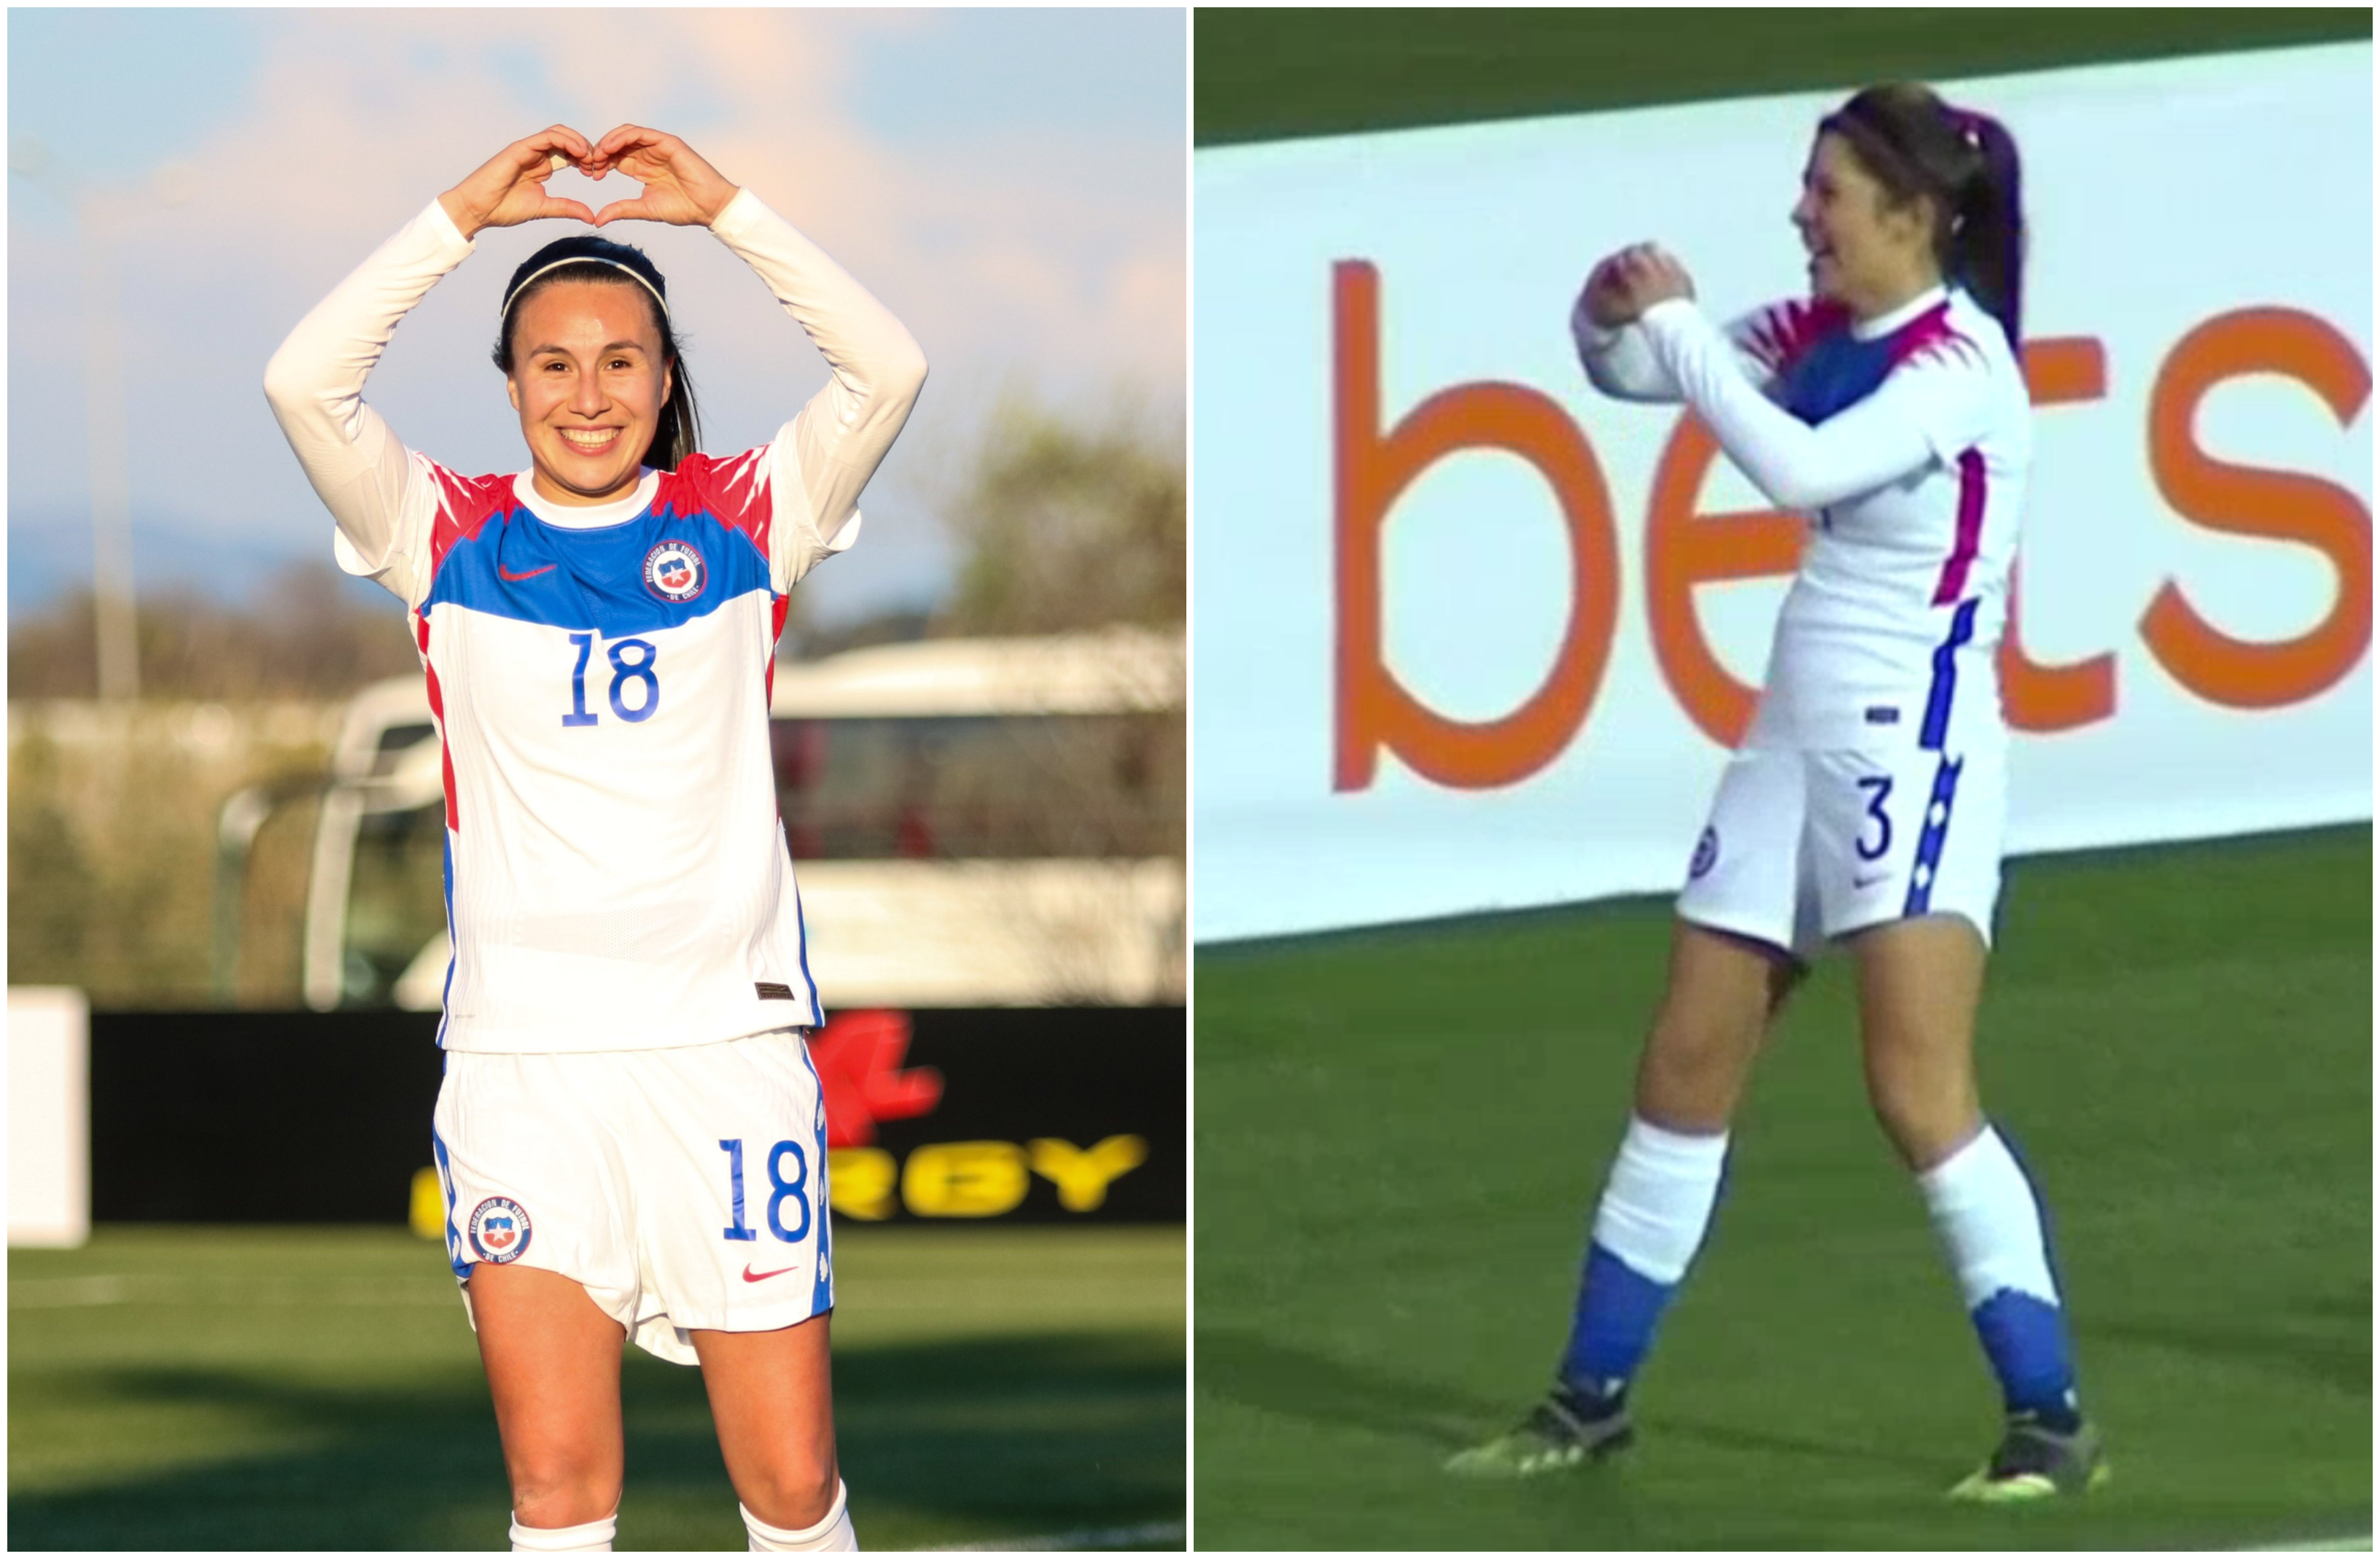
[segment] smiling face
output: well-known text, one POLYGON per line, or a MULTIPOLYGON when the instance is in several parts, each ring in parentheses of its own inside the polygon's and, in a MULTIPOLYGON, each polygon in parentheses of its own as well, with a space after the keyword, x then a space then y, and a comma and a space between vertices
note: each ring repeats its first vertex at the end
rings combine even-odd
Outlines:
POLYGON ((546 286, 516 307, 512 326, 513 365, 506 384, 532 456, 536 491, 553 503, 597 505, 625 495, 639 479, 641 462, 652 443, 673 384, 652 302, 635 281, 563 280, 546 286))
POLYGON ((1818 135, 1804 172, 1802 194, 1791 214, 1810 257, 1809 273, 1814 296, 1841 302, 1862 318, 1887 313, 1942 279, 1933 249, 1932 204, 1922 197, 1895 206, 1888 189, 1864 164, 1845 137, 1828 130, 1818 135))

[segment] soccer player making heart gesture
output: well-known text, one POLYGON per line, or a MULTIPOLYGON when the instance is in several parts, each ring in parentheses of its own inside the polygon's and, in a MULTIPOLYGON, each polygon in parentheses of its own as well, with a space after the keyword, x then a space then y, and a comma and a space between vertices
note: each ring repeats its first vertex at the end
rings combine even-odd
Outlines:
POLYGON ((794 874, 776 809, 767 716, 774 647, 793 585, 858 535, 857 497, 902 428, 927 373, 921 350, 894 316, 782 217, 671 134, 624 125, 596 141, 558 125, 514 143, 428 205, 298 323, 266 369, 266 396, 334 521, 340 566, 382 584, 406 604, 443 749, 450 965, 439 1037, 447 1057, 431 1140, 446 1199, 448 1252, 481 1349, 514 1495, 514 1546, 548 1553, 610 1549, 625 1471, 619 1373, 624 1339, 701 1370, 754 1551, 855 1548, 834 1445, 827 1343, 833 1297, 823 1102, 804 1037, 820 1019, 794 874), (406 312, 471 252, 480 231, 541 219, 703 225, 750 265, 829 363, 830 382, 764 445, 725 458, 700 453, 695 398, 661 272, 639 250, 583 231, 538 250, 505 287, 492 351, 530 457, 521 472, 467 476, 406 446, 361 396, 366 379, 406 312), (544 189, 563 167, 643 186, 598 212, 544 189))

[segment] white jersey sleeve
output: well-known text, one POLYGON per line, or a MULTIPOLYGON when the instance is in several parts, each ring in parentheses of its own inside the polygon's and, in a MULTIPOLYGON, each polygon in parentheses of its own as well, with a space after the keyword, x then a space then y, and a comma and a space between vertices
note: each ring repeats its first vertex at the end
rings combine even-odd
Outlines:
MULTIPOLYGON (((431 539, 438 515, 438 479, 427 460, 410 454, 363 396, 363 385, 404 316, 475 248, 436 201, 359 266, 295 328, 266 368, 267 398, 310 480, 336 521, 335 554, 344 570, 380 581, 411 606, 420 605, 430 589, 431 539)), ((711 230, 759 274, 827 358, 833 377, 779 432, 771 445, 771 587, 781 594, 828 553, 846 549, 857 536, 856 498, 902 428, 927 373, 924 354, 896 318, 794 227, 746 189, 722 212, 711 230)))
MULTIPOLYGON (((1685 398, 1682 385, 1658 355, 1641 321, 1609 328, 1592 320, 1584 291, 1572 309, 1572 338, 1587 378, 1599 391, 1614 398, 1645 403, 1674 404, 1685 398)), ((1808 331, 1820 308, 1803 300, 1770 303, 1735 318, 1723 330, 1736 367, 1744 381, 1766 395, 1771 393, 1779 371, 1797 341, 1808 331)))
POLYGON ((430 585, 429 538, 436 509, 434 481, 363 397, 363 385, 403 318, 434 285, 474 250, 438 201, 434 201, 357 268, 299 323, 268 362, 264 389, 273 413, 316 492, 335 519, 334 551, 342 569, 380 582, 412 606, 419 606, 430 585))
POLYGON ((895 316, 782 216, 744 189, 713 222, 711 231, 759 274, 789 314, 799 323, 831 367, 832 378, 779 432, 773 442, 772 588, 782 593, 826 554, 849 548, 858 532, 857 498, 901 430, 927 375, 928 364, 918 345, 895 316))
POLYGON ((1647 309, 1641 323, 1650 353, 1711 429, 1721 447, 1767 497, 1783 507, 1809 511, 1866 493, 1954 457, 1979 438, 1990 420, 1994 386, 1988 365, 1973 347, 1954 336, 1894 370, 1872 396, 1813 427, 1754 390, 1730 360, 1733 350, 1688 299, 1672 299, 1647 309))

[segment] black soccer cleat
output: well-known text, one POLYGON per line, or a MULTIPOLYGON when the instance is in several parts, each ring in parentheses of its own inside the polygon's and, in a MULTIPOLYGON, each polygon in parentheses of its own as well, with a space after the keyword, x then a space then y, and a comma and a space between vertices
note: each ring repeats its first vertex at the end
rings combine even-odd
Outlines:
POLYGON ((1446 1462, 1445 1470, 1455 1475, 1486 1478, 1525 1478, 1599 1460, 1632 1443, 1633 1428, 1626 1411, 1624 1391, 1609 1396, 1590 1395, 1558 1383, 1516 1429, 1457 1454, 1446 1462))
POLYGON ((1949 1492, 1952 1500, 1987 1504, 2020 1503, 2082 1493, 2105 1484, 2109 1475, 2097 1430, 2087 1422, 2078 1422, 2070 1433, 2051 1430, 2031 1414, 2011 1415, 2002 1440, 1985 1467, 1961 1481, 1949 1492))

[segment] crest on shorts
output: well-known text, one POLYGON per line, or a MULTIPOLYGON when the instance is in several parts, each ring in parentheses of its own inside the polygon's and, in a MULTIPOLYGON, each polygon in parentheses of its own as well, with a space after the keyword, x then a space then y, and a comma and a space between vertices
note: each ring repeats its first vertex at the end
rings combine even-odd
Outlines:
POLYGON ((466 1225, 469 1243, 482 1261, 502 1265, 516 1259, 527 1249, 533 1230, 528 1215, 519 1204, 505 1197, 491 1197, 477 1205, 466 1225))
POLYGON ((707 582, 707 569, 701 554, 691 542, 667 539, 654 546, 648 554, 643 566, 643 579, 650 592, 663 601, 676 604, 693 601, 702 593, 707 582))
POLYGON ((1690 862, 1690 879, 1698 880, 1706 874, 1717 862, 1718 852, 1718 838, 1715 827, 1706 827, 1700 836, 1690 862))

